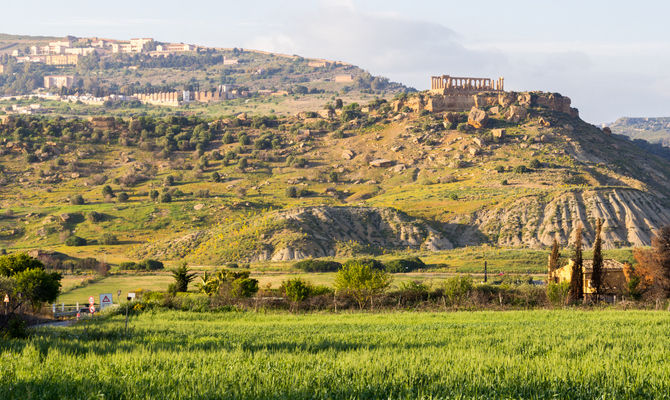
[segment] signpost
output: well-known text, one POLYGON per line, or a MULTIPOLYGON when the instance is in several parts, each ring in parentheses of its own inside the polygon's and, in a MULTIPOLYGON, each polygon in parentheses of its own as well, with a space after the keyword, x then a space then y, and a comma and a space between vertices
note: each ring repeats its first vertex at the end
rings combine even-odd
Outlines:
POLYGON ((105 294, 100 294, 100 309, 103 310, 113 304, 113 295, 110 293, 103 293, 105 294))

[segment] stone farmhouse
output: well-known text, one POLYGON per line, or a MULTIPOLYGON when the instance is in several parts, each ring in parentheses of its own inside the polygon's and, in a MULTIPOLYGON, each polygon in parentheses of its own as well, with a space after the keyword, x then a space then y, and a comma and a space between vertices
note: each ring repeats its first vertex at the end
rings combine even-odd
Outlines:
MULTIPOLYGON (((603 285, 603 295, 608 296, 619 296, 625 293, 627 286, 627 280, 624 271, 624 264, 612 259, 605 259, 603 262, 603 275, 602 279, 603 285)), ((595 290, 592 285, 593 260, 583 260, 583 291, 587 296, 594 294, 595 290)), ((570 282, 572 277, 572 270, 574 263, 572 259, 566 265, 553 271, 549 279, 555 283, 570 282)))

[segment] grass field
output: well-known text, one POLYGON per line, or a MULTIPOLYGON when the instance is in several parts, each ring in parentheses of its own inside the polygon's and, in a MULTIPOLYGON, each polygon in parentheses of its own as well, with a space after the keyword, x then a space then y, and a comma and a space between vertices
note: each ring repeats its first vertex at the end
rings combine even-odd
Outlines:
POLYGON ((78 302, 81 304, 87 304, 89 296, 94 296, 97 300, 99 294, 106 293, 112 293, 116 298, 117 290, 121 290, 124 297, 128 291, 129 293, 138 289, 149 290, 156 290, 165 291, 170 283, 174 280, 169 273, 144 275, 134 274, 112 275, 85 286, 76 288, 68 291, 64 291, 58 299, 56 303, 74 304, 78 302))
POLYGON ((214 399, 263 399, 482 398, 559 398, 563 399, 628 398, 668 398, 670 391, 670 320, 666 312, 622 311, 539 310, 504 312, 410 313, 376 314, 286 314, 149 312, 131 319, 130 337, 122 335, 123 319, 119 316, 66 328, 49 328, 39 331, 32 339, 5 341, 0 346, 0 399, 94 398, 117 399, 214 399))

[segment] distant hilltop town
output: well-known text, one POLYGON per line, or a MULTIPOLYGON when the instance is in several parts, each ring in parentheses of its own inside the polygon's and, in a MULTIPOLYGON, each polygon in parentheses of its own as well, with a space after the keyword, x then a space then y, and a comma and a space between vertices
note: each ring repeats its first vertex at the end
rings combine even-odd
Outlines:
MULTIPOLYGON (((250 49, 206 47, 183 43, 167 43, 148 38, 135 38, 127 40, 106 39, 97 37, 81 38, 68 36, 64 38, 19 38, 6 40, 0 50, 0 74, 14 75, 14 82, 26 82, 23 86, 13 85, 10 89, 6 79, 5 94, 11 97, 32 97, 89 104, 103 104, 108 101, 114 102, 135 101, 146 104, 169 106, 178 106, 192 102, 209 103, 255 96, 281 96, 291 94, 293 90, 324 90, 305 87, 303 83, 317 81, 356 85, 354 73, 362 74, 355 66, 344 62, 309 58, 250 49), (207 75, 195 78, 191 68, 187 75, 173 72, 182 67, 194 68, 204 66, 226 66, 226 70, 209 70, 207 75), (296 78, 285 80, 277 78, 282 68, 297 69, 296 78), (170 72, 162 77, 141 72, 164 68, 170 72), (276 57, 286 59, 287 63, 275 63, 276 57), (99 70, 115 71, 111 74, 100 75, 99 70), (126 79, 131 74, 135 80, 126 79), (27 43, 21 46, 21 40, 27 43), (17 68, 22 63, 25 67, 17 68)), ((3 110, 8 113, 39 113, 41 107, 22 107, 3 110)))
MULTIPOLYGON (((79 38, 69 37, 63 40, 53 41, 41 46, 36 45, 30 46, 28 55, 25 51, 18 49, 13 50, 11 54, 19 63, 29 62, 44 63, 48 65, 77 65, 81 58, 94 54, 102 55, 109 54, 147 54, 152 57, 164 57, 174 54, 205 51, 209 48, 189 44, 179 43, 166 43, 158 42, 151 38, 137 38, 126 41, 110 39, 92 38, 79 38)), ((224 65, 234 65, 238 63, 238 59, 224 59, 224 65)))

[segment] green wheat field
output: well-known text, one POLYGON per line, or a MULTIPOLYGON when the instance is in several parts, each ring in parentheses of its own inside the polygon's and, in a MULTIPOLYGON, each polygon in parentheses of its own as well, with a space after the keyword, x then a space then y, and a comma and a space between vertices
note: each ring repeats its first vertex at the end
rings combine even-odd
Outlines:
POLYGON ((123 316, 119 315, 69 327, 40 329, 31 339, 4 341, 0 346, 0 399, 378 399, 422 398, 427 399, 491 398, 558 399, 670 398, 670 313, 646 311, 535 310, 531 311, 368 314, 364 313, 295 315, 284 313, 196 313, 169 311, 147 312, 131 318, 128 336, 123 334, 123 316))

